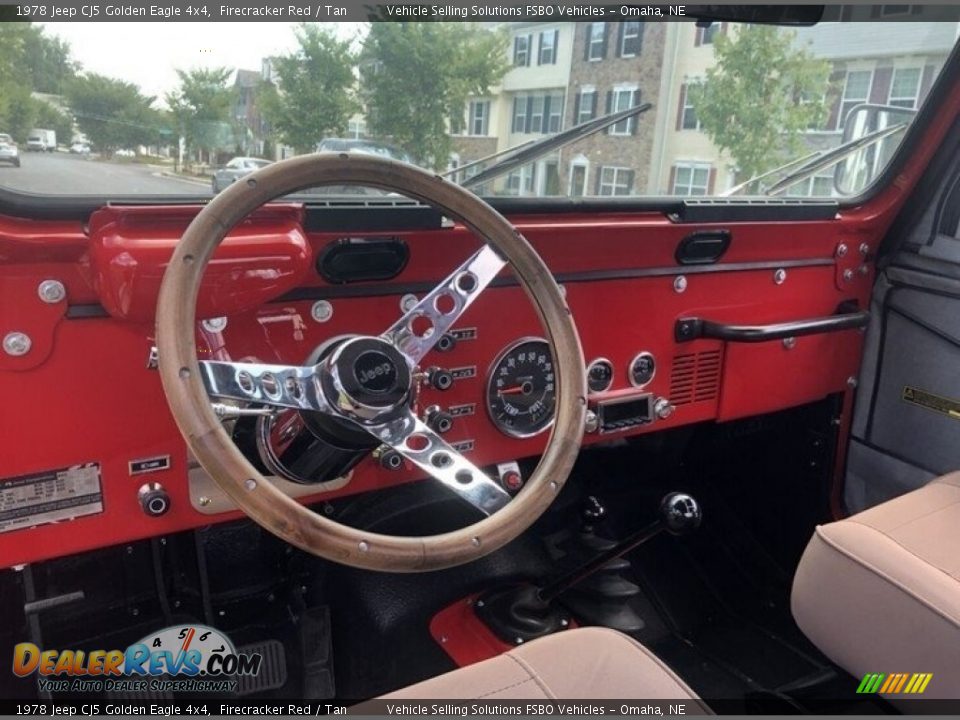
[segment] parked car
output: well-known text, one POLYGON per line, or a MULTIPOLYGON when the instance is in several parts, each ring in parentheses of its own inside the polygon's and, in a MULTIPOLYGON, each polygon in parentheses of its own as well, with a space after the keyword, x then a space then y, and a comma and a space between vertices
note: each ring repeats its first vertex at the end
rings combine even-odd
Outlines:
POLYGON ((69 147, 69 152, 73 154, 78 154, 85 155, 90 153, 90 148, 88 144, 81 142, 75 142, 69 147))
POLYGON ((346 151, 370 154, 405 162, 412 163, 412 159, 408 153, 398 147, 381 141, 371 139, 327 138, 317 144, 316 152, 342 152, 346 151))
POLYGON ((33 129, 28 136, 26 146, 28 151, 39 152, 55 152, 57 143, 55 130, 45 129, 33 129))
POLYGON ((136 155, 135 151, 131 149, 120 149, 115 151, 114 155, 117 157, 130 158, 135 157, 136 155))
POLYGON ((0 133, 0 162, 10 163, 15 167, 20 167, 20 159, 18 147, 11 136, 7 134, 0 133))
POLYGON ((259 169, 270 165, 271 161, 259 158, 243 157, 234 157, 224 167, 214 171, 211 182, 211 189, 215 195, 238 179, 243 177, 259 169))

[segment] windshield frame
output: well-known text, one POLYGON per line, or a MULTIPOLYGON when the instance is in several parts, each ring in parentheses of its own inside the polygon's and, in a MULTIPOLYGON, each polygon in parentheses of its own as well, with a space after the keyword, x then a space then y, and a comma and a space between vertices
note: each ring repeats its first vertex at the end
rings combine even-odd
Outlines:
MULTIPOLYGON (((841 198, 784 198, 783 208, 794 206, 815 208, 829 205, 841 210, 864 205, 887 189, 921 142, 955 86, 960 86, 960 39, 958 39, 933 84, 926 99, 887 166, 860 194, 841 198)), ((96 195, 59 195, 31 193, 0 187, 0 215, 43 220, 87 220, 92 213, 105 206, 203 206, 213 198, 202 195, 131 195, 107 197, 96 195)), ((673 195, 646 195, 625 197, 592 196, 572 197, 559 196, 543 197, 481 196, 483 200, 499 211, 521 214, 615 212, 650 212, 673 213, 682 208, 692 198, 673 195)), ((290 195, 281 200, 322 206, 329 201, 340 203, 351 201, 351 196, 332 196, 290 195)), ((775 199, 765 196, 706 196, 692 200, 708 200, 715 206, 745 207, 741 202, 753 198, 775 199)), ((382 203, 385 208, 396 207, 396 199, 384 197, 382 203)), ((379 205, 374 198, 364 198, 365 203, 371 211, 379 205)), ((737 222, 750 221, 747 216, 737 218, 737 222)))

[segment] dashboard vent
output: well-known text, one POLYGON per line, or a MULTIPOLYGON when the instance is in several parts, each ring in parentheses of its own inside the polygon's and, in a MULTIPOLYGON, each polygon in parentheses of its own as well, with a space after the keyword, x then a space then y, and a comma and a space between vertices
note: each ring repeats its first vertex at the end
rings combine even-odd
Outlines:
POLYGON ((719 350, 707 351, 676 356, 673 363, 669 399, 674 406, 716 399, 720 383, 721 357, 719 350))

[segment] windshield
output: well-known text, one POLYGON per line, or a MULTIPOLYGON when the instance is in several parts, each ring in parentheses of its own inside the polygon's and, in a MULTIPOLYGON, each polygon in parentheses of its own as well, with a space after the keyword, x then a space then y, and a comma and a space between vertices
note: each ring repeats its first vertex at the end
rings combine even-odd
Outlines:
MULTIPOLYGON (((849 20, 793 29, 768 25, 648 21, 457 23, 434 22, 318 23, 127 23, 119 34, 115 23, 0 23, 0 140, 20 146, 17 165, 0 164, 0 189, 54 195, 210 197, 244 174, 287 157, 325 151, 369 153, 430 168, 486 196, 548 197, 777 195, 798 198, 840 198, 864 191, 884 169, 928 95, 958 36, 957 22, 925 22, 910 6, 870 6, 849 20), (534 143, 648 103, 650 108, 537 151, 534 143), (535 148, 518 163, 511 148, 535 148)), ((356 189, 327 188, 327 195, 356 189)))

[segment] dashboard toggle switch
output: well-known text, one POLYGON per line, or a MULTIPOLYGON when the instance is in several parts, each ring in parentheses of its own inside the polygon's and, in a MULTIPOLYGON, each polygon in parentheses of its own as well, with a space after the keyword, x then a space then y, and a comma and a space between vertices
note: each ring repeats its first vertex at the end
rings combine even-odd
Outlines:
POLYGON ((426 409, 424 416, 424 421, 427 426, 439 434, 444 434, 451 430, 455 419, 451 413, 440 408, 440 406, 434 405, 426 409))
POLYGON ((383 469, 393 471, 400 470, 403 466, 403 458, 401 454, 388 446, 384 445, 374 452, 378 463, 383 469))
POLYGON ((451 371, 435 366, 428 369, 426 375, 426 379, 429 386, 440 391, 445 391, 450 389, 455 381, 451 371))

